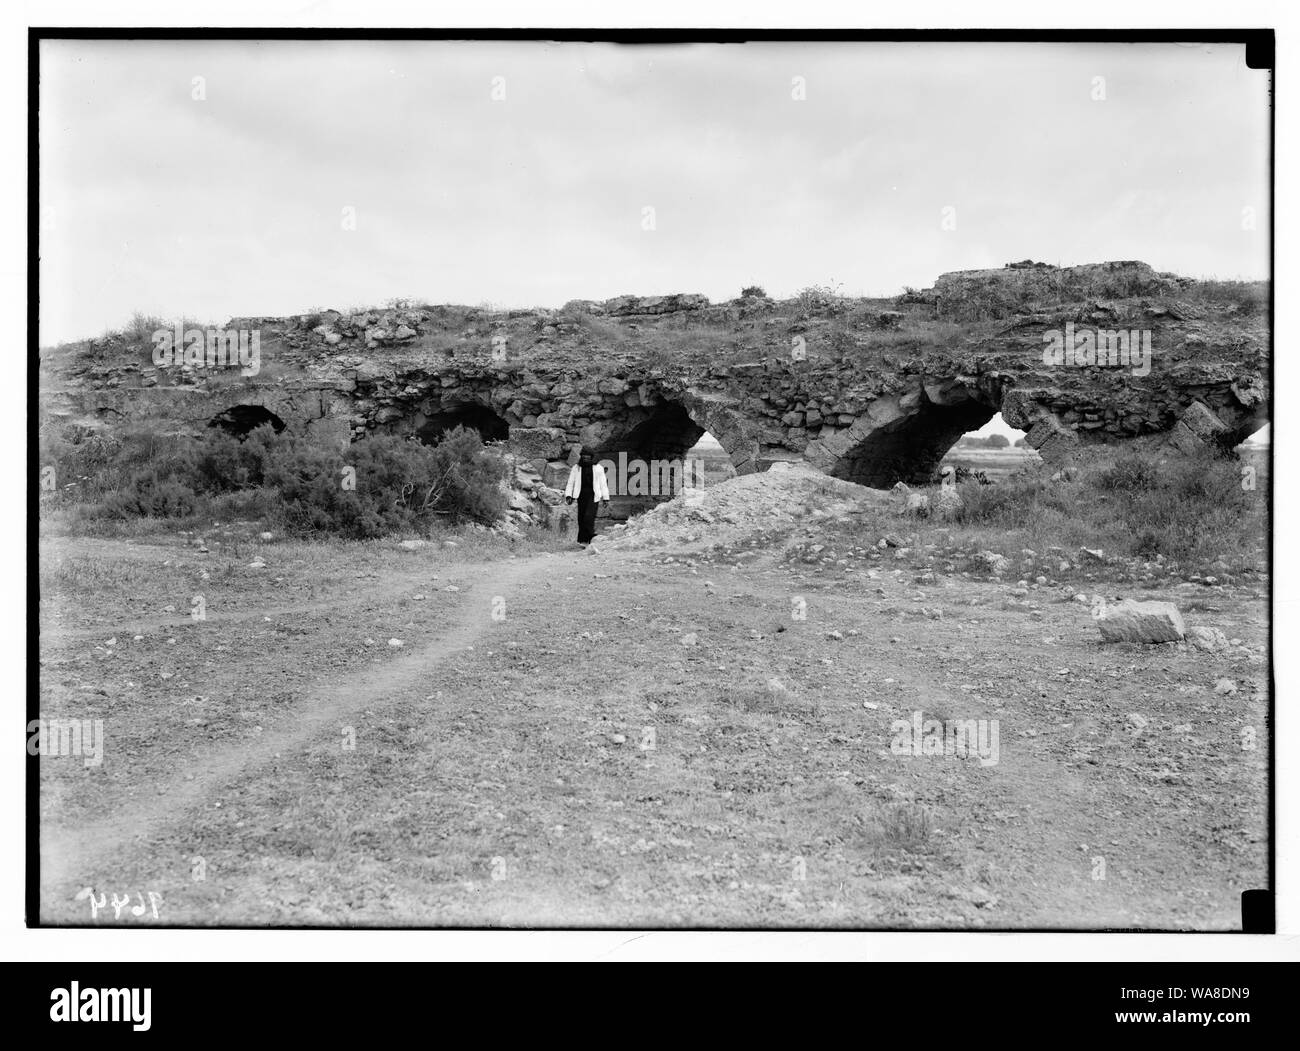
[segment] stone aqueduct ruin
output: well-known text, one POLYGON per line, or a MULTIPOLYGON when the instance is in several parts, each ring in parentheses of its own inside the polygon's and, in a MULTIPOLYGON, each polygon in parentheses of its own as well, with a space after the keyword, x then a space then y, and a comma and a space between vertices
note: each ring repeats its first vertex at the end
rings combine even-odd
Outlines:
POLYGON ((603 457, 681 458, 707 429, 724 447, 738 473, 761 471, 780 460, 803 460, 832 475, 875 487, 928 480, 950 446, 1000 412, 1051 463, 1089 446, 1152 436, 1235 445, 1268 421, 1268 313, 1188 301, 1187 283, 1134 262, 1054 271, 1064 302, 959 325, 944 320, 944 309, 973 281, 994 287, 1035 278, 1012 270, 947 274, 912 302, 850 310, 745 300, 713 306, 700 296, 630 297, 551 310, 496 311, 429 307, 230 321, 260 332, 261 372, 253 377, 201 368, 155 368, 148 354, 106 353, 48 396, 58 417, 115 421, 146 419, 166 430, 198 432, 218 417, 239 426, 271 419, 298 433, 320 432, 343 443, 384 431, 430 438, 461 422, 508 446, 544 474, 580 444, 603 457), (1153 343, 1150 373, 1112 364, 1044 364, 1044 333, 1068 326, 1081 330, 1146 329, 1153 343), (1123 297, 1075 293, 1075 287, 1112 288, 1133 292, 1123 297))

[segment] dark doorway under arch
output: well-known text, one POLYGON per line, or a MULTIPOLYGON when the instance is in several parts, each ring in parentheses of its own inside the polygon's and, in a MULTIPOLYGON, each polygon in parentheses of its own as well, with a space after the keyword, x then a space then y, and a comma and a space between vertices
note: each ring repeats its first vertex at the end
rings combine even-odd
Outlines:
POLYGON ((684 406, 676 402, 662 402, 654 408, 649 416, 602 447, 594 451, 598 459, 607 456, 616 457, 619 452, 626 452, 628 456, 646 460, 674 460, 683 458, 706 432, 704 428, 694 421, 684 406))
POLYGON ((218 428, 233 436, 242 440, 257 427, 269 424, 277 434, 285 430, 286 424, 279 416, 260 405, 236 405, 214 416, 209 422, 208 426, 218 428))
POLYGON ((428 415, 425 423, 417 429, 416 436, 426 445, 435 445, 442 441, 445 434, 459 426, 475 430, 483 442, 504 441, 509 438, 509 426, 506 420, 489 408, 473 403, 447 407, 443 411, 428 415))
POLYGON ((723 450, 713 442, 699 457, 692 453, 707 430, 695 421, 683 405, 674 401, 661 401, 649 409, 632 409, 627 415, 615 420, 602 441, 590 449, 597 461, 605 463, 612 496, 607 513, 609 518, 621 521, 646 511, 678 494, 682 489, 718 480, 720 472, 719 457, 730 467, 730 462, 723 450))

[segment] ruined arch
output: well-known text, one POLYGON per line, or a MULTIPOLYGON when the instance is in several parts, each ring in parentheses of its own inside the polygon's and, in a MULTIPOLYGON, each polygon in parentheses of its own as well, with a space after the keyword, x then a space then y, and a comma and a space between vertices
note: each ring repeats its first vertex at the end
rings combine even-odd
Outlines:
POLYGON ((685 456, 707 430, 726 450, 739 474, 754 470, 755 443, 747 437, 747 431, 752 425, 738 414, 730 411, 716 397, 699 395, 691 390, 642 383, 621 396, 615 405, 608 397, 595 418, 581 426, 575 443, 603 458, 616 459, 621 452, 630 458, 674 460, 685 456))
POLYGON ((1249 442, 1268 427, 1269 433, 1266 437, 1266 444, 1271 442, 1271 420, 1267 415, 1259 413, 1244 414, 1228 425, 1228 430, 1223 442, 1226 446, 1234 448, 1239 447, 1242 443, 1249 442))
POLYGON ((686 390, 678 397, 693 419, 719 443, 727 454, 737 474, 746 474, 766 469, 771 463, 761 460, 759 434, 762 428, 760 424, 739 411, 737 398, 718 396, 714 393, 700 394, 693 390, 686 390))
POLYGON ((240 404, 232 406, 212 417, 208 423, 209 427, 218 428, 241 440, 258 427, 268 423, 278 435, 285 430, 286 424, 280 416, 261 405, 240 404))
POLYGON ((614 456, 621 452, 633 457, 646 460, 659 459, 672 460, 682 458, 707 430, 695 421, 681 401, 662 400, 650 408, 626 414, 612 421, 613 425, 589 448, 599 459, 614 456))
POLYGON ((931 480, 943 457, 964 434, 980 428, 995 416, 997 409, 972 399, 956 404, 944 406, 925 401, 912 412, 875 428, 840 459, 830 473, 834 476, 875 488, 888 488, 900 481, 911 484, 923 484, 931 480))
POLYGON ((1244 444, 1251 446, 1261 446, 1266 447, 1271 445, 1271 421, 1266 418, 1253 419, 1236 430, 1231 439, 1235 441, 1235 448, 1239 449, 1244 444))
POLYGON ((506 419, 490 408, 475 401, 441 405, 435 410, 425 413, 420 413, 414 422, 414 433, 424 444, 437 445, 446 433, 459 426, 475 430, 484 442, 505 441, 509 436, 509 425, 506 419))
POLYGON ((593 413, 594 417, 580 427, 577 441, 565 446, 569 456, 576 445, 591 453, 604 465, 612 496, 608 512, 610 518, 624 519, 645 511, 682 491, 716 479, 716 458, 711 469, 706 462, 717 454, 691 455, 692 451, 706 433, 715 439, 735 468, 739 421, 727 417, 688 390, 642 383, 617 395, 607 394, 593 413))
POLYGON ((828 474, 874 488, 888 488, 900 481, 911 484, 929 482, 944 455, 967 432, 981 428, 1001 409, 1001 388, 951 380, 919 383, 907 392, 875 399, 846 426, 822 432, 802 450, 805 459, 828 474))

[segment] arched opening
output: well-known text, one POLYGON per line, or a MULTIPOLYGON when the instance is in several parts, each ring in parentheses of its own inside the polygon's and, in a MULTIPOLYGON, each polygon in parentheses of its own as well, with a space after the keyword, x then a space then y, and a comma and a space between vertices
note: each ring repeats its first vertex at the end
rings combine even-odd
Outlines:
POLYGON ((461 405, 443 407, 443 411, 425 416, 424 422, 417 427, 415 432, 420 441, 428 445, 435 445, 442 441, 445 434, 459 426, 475 430, 483 442, 504 441, 509 437, 509 426, 506 420, 490 409, 474 402, 461 405))
POLYGON ((738 476, 728 452, 707 429, 692 448, 686 454, 689 459, 699 464, 699 469, 694 472, 698 487, 705 487, 738 476))
POLYGON ((663 400, 650 408, 629 413, 622 421, 615 420, 589 448, 605 467, 611 494, 609 509, 602 514, 615 521, 621 521, 648 510, 686 489, 720 480, 730 468, 730 459, 725 451, 691 415, 681 403, 663 400))
POLYGON ((1266 422, 1257 428, 1247 437, 1236 446, 1235 450, 1240 454, 1244 452, 1268 451, 1271 446, 1271 424, 1266 422))
POLYGON ((1039 453, 1028 445, 1026 432, 1012 427, 1003 420, 1001 413, 997 413, 979 429, 963 434, 941 459, 940 467, 951 465, 957 469, 959 479, 966 472, 982 481, 995 482, 1008 476, 1027 463, 1042 461, 1039 453))
POLYGON ((648 461, 653 459, 674 460, 683 458, 697 443, 705 433, 705 429, 694 421, 684 406, 675 402, 663 402, 653 408, 648 417, 613 440, 611 447, 596 450, 599 457, 613 452, 626 452, 629 457, 635 456, 648 461))
POLYGON ((972 398, 955 404, 941 405, 926 401, 910 413, 876 427, 864 439, 838 459, 830 472, 834 476, 874 488, 889 489, 899 480, 909 484, 923 485, 930 483, 947 451, 966 433, 979 430, 993 418, 996 409, 972 398))
POLYGON ((214 416, 209 422, 208 426, 218 428, 243 441, 251 431, 260 426, 269 424, 278 435, 287 426, 279 416, 260 405, 236 405, 214 416))
POLYGON ((1257 489, 1266 489, 1269 483, 1271 464, 1271 423, 1265 423, 1234 448, 1235 454, 1242 463, 1254 468, 1253 481, 1257 489))

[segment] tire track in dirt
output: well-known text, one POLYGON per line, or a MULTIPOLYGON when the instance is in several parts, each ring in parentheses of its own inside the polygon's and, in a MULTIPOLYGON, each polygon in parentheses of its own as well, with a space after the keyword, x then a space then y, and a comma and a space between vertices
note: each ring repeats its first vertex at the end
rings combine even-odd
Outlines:
POLYGON ((470 614, 471 603, 483 596, 519 594, 537 576, 563 567, 573 556, 541 555, 522 561, 485 564, 483 576, 473 581, 457 626, 404 656, 311 693, 293 728, 266 733, 253 742, 242 741, 185 764, 183 772, 145 798, 125 800, 113 821, 40 832, 40 895, 43 913, 51 902, 67 900, 89 881, 85 874, 99 870, 112 858, 135 850, 151 837, 182 822, 188 813, 223 786, 281 754, 294 750, 358 710, 381 709, 401 698, 403 693, 435 664, 467 646, 491 627, 490 612, 486 602, 479 613, 470 614))

